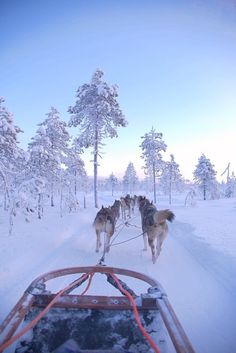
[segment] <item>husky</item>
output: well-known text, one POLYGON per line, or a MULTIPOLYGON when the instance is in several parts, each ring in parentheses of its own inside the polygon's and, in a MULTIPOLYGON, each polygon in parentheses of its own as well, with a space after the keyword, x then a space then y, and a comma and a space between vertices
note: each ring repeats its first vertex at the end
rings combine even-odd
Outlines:
POLYGON ((151 249, 152 255, 152 261, 154 265, 161 251, 163 242, 166 237, 168 233, 168 227, 167 220, 171 222, 174 220, 175 216, 173 212, 168 209, 160 210, 158 211, 155 205, 153 205, 147 198, 143 198, 139 200, 139 208, 141 215, 142 228, 143 232, 144 246, 143 250, 147 251, 147 240, 151 249))
POLYGON ((150 203, 149 198, 148 200, 145 196, 141 196, 141 195, 137 197, 137 205, 139 209, 140 212, 140 214, 142 209, 146 203, 150 203))
POLYGON ((138 203, 138 196, 136 195, 134 195, 132 199, 133 207, 133 213, 134 211, 134 210, 138 203))
POLYGON ((106 238, 105 242, 104 247, 105 252, 109 252, 109 248, 110 240, 113 234, 114 234, 116 218, 114 214, 114 208, 113 211, 111 207, 103 207, 102 205, 102 207, 98 212, 94 220, 93 225, 95 227, 96 237, 96 252, 98 252, 100 247, 102 246, 100 237, 102 232, 106 233, 106 238))
POLYGON ((128 213, 128 217, 131 218, 131 214, 132 200, 131 196, 128 193, 125 197, 121 197, 120 200, 121 204, 122 218, 124 220, 126 220, 126 212, 128 213))
MULTIPOLYGON (((156 210, 156 207, 144 196, 139 196, 138 199, 138 205, 141 216, 141 219, 142 229, 144 233, 145 227, 144 221, 146 217, 144 217, 144 210, 146 210, 146 215, 148 211, 148 209, 156 210)), ((147 250, 146 247, 147 246, 144 246, 145 249, 143 250, 147 250)), ((146 237, 146 231, 144 236, 146 237)), ((144 245, 145 245, 145 241, 144 240, 144 245)))
POLYGON ((111 207, 112 215, 113 213, 115 224, 116 222, 120 217, 120 213, 121 201, 119 200, 115 200, 112 206, 111 207))

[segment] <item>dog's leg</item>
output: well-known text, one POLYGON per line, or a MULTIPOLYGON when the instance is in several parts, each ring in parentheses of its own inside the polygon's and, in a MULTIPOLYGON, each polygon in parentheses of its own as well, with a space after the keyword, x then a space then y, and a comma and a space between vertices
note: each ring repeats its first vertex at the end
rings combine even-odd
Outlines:
POLYGON ((156 255, 155 250, 154 239, 148 238, 148 242, 151 249, 152 255, 152 260, 153 264, 155 264, 157 256, 156 258, 156 255))
POLYGON ((134 212, 134 200, 132 198, 131 203, 131 211, 133 215, 134 212))
POLYGON ((131 218, 131 206, 129 206, 128 209, 128 217, 131 218))
POLYGON ((121 207, 122 219, 125 220, 125 214, 123 204, 121 207))
POLYGON ((168 230, 168 226, 166 225, 160 236, 160 240, 161 248, 163 243, 163 242, 167 236, 168 230))
POLYGON ((147 251, 147 235, 146 231, 143 235, 144 245, 143 251, 147 251))
POLYGON ((98 230, 96 230, 96 238, 97 236, 96 245, 96 252, 99 252, 99 249, 101 245, 100 235, 100 231, 98 230))
POLYGON ((108 253, 110 249, 110 236, 107 232, 106 234, 106 238, 105 251, 106 252, 108 253))
POLYGON ((157 236, 156 241, 156 260, 160 254, 161 250, 162 241, 161 240, 161 236, 159 236, 161 235, 157 236))

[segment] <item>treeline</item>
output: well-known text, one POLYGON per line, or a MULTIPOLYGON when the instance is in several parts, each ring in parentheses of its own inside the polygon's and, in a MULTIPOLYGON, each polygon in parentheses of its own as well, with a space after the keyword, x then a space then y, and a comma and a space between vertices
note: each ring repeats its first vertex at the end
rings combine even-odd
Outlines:
POLYGON ((183 178, 173 155, 170 155, 169 161, 163 160, 163 154, 168 150, 162 134, 153 128, 142 136, 140 147, 144 171, 146 176, 145 180, 139 180, 134 165, 130 162, 121 181, 113 173, 105 180, 101 181, 98 177, 99 161, 102 151, 104 139, 118 137, 117 127, 126 127, 128 123, 124 116, 117 100, 118 95, 116 86, 109 86, 103 79, 103 71, 96 70, 89 83, 84 84, 78 88, 75 105, 68 108, 70 116, 68 123, 62 120, 59 113, 55 107, 51 107, 44 120, 39 124, 35 134, 29 143, 26 152, 19 145, 19 134, 23 132, 20 127, 14 124, 13 114, 5 107, 4 98, 0 98, 0 186, 2 197, 2 209, 9 212, 9 221, 12 226, 14 216, 19 209, 24 213, 27 221, 31 212, 36 212, 38 219, 42 218, 45 200, 49 200, 52 208, 55 204, 55 194, 60 201, 61 215, 64 209, 69 211, 78 208, 77 194, 80 190, 85 193, 93 191, 94 195, 94 206, 99 208, 97 194, 98 190, 110 189, 113 194, 117 189, 126 194, 132 194, 137 190, 153 191, 153 201, 157 203, 157 194, 161 192, 167 194, 171 204, 173 192, 181 192, 185 189, 195 188, 201 191, 203 199, 212 198, 223 196, 230 197, 235 196, 235 174, 228 175, 227 182, 222 186, 216 180, 216 173, 210 160, 204 155, 200 156, 194 172, 194 182, 190 183, 183 178), (86 148, 92 148, 94 173, 92 181, 88 178, 82 158, 83 153, 86 148), (68 131, 68 127, 75 127, 77 131, 77 137, 71 137, 68 131))

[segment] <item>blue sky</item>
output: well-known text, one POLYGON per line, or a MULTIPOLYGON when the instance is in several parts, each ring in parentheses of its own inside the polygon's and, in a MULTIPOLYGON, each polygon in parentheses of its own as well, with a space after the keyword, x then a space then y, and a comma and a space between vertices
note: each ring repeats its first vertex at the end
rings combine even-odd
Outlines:
MULTIPOLYGON (((162 158, 168 161, 170 153, 173 153, 182 173, 187 178, 192 179, 192 173, 202 152, 208 157, 215 166, 219 176, 230 161, 232 170, 236 171, 236 6, 234 1, 229 0, 157 1, 106 0, 94 1, 71 0, 25 1, 1 0, 0 25, 0 93, 6 100, 5 104, 14 115, 16 124, 20 126, 24 132, 20 138, 22 147, 26 148, 37 128, 37 124, 44 120, 51 106, 57 107, 64 121, 69 121, 68 106, 74 105, 77 87, 89 81, 96 68, 101 68, 104 72, 104 78, 108 83, 119 85, 119 103, 129 123, 128 127, 118 129, 119 138, 106 140, 103 157, 100 163, 99 176, 109 176, 112 172, 118 176, 123 176, 129 162, 133 163, 138 174, 142 176, 141 137, 153 127, 159 132, 163 132, 163 138, 168 147, 162 158)), ((90 150, 84 157, 88 173, 92 174, 90 150)), ((75 128, 72 132, 76 136, 75 128)))

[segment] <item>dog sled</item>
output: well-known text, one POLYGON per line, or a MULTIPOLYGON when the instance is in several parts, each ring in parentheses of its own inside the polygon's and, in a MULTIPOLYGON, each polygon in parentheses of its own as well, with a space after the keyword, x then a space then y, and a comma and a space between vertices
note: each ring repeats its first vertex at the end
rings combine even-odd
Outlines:
POLYGON ((153 353, 195 353, 193 348, 176 315, 160 283, 145 274, 125 269, 98 265, 96 266, 65 268, 43 274, 34 280, 26 290, 18 302, 8 315, 0 327, 0 352, 31 353, 153 353), (111 287, 112 295, 99 295, 95 287, 95 294, 87 294, 94 279, 99 280, 99 289, 103 280, 104 286, 111 287), (66 286, 55 294, 55 284, 53 290, 49 290, 52 280, 61 287, 61 283, 66 286), (130 285, 141 290, 141 294, 136 294, 130 285))

